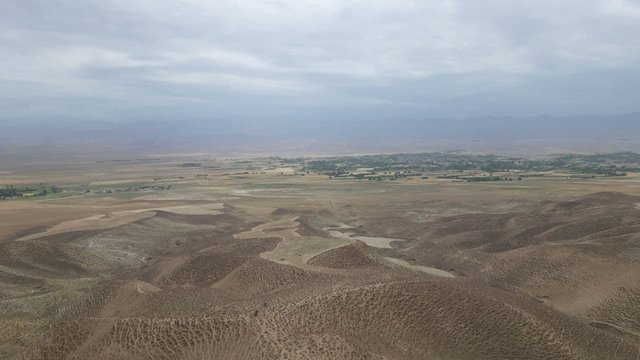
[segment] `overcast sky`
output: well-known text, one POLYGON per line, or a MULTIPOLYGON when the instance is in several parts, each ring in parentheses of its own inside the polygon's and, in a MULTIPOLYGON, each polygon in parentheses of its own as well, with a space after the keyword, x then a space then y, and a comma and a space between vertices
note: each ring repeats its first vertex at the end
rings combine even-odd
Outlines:
POLYGON ((152 1, 148 0, 2 0, 0 12, 0 121, 31 120, 35 121, 217 118, 234 119, 374 119, 457 117, 496 115, 512 116, 625 113, 640 110, 640 0, 540 0, 536 1, 464 0, 385 0, 271 0, 267 1, 221 0, 152 1))

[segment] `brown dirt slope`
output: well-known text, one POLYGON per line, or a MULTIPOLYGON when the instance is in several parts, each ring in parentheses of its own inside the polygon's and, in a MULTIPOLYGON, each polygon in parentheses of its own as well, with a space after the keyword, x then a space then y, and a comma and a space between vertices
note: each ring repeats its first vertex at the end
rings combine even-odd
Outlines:
POLYGON ((253 217, 246 210, 255 206, 255 198, 243 198, 219 215, 180 215, 160 211, 153 217, 109 229, 58 234, 41 238, 0 243, 0 357, 22 359, 400 359, 468 360, 497 359, 637 359, 640 351, 640 220, 640 199, 616 193, 599 193, 567 201, 531 203, 508 212, 481 212, 422 218, 389 200, 383 213, 355 202, 349 209, 349 224, 358 224, 358 234, 407 239, 390 249, 373 248, 358 242, 325 251, 296 266, 265 260, 260 254, 275 250, 282 240, 278 237, 234 238, 234 234, 245 232, 282 214, 300 216, 297 241, 326 236, 319 226, 337 213, 305 208, 298 213, 289 197, 274 216, 272 203, 253 217), (399 258, 411 264, 439 268, 456 274, 455 278, 441 278, 410 269, 392 268, 376 260, 382 257, 399 258))
POLYGON ((378 263, 369 254, 369 248, 364 242, 357 241, 356 243, 344 246, 324 252, 311 258, 307 262, 308 265, 339 269, 345 269, 377 265, 378 263))

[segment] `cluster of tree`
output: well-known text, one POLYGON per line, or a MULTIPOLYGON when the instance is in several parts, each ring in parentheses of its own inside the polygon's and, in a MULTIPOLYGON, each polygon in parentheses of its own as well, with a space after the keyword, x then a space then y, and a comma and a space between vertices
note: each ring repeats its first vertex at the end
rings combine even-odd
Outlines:
POLYGON ((488 173, 515 172, 519 173, 534 172, 543 172, 559 170, 585 174, 595 174, 609 176, 623 176, 630 172, 640 172, 640 155, 633 153, 622 153, 591 155, 561 155, 544 159, 532 159, 491 155, 473 155, 454 153, 424 153, 422 154, 402 154, 332 157, 311 160, 295 159, 304 161, 305 169, 330 176, 337 177, 343 176, 361 168, 370 168, 376 173, 383 173, 400 171, 423 172, 484 172, 488 173))
POLYGON ((143 185, 139 186, 134 186, 122 188, 109 189, 101 190, 97 190, 96 193, 101 194, 110 194, 114 192, 135 192, 139 191, 160 190, 168 190, 172 188, 172 185, 143 185))
POLYGON ((13 197, 20 196, 22 195, 22 191, 19 190, 10 185, 10 186, 4 188, 0 188, 0 198, 4 199, 13 197))
MULTIPOLYGON (((499 181, 513 181, 514 179, 510 177, 489 176, 487 177, 476 177, 466 178, 465 180, 468 182, 480 182, 499 181)), ((522 177, 518 177, 517 180, 520 181, 522 180, 522 177)))
POLYGON ((323 173, 329 172, 336 171, 339 167, 334 163, 328 160, 313 160, 308 162, 305 166, 305 170, 315 171, 320 172, 325 172, 323 173))
POLYGON ((17 197, 22 197, 26 195, 41 196, 46 196, 49 192, 53 193, 57 193, 61 191, 58 187, 54 185, 49 187, 49 190, 47 190, 46 186, 42 186, 40 189, 27 186, 23 187, 15 187, 11 185, 0 188, 0 198, 1 200, 17 197))

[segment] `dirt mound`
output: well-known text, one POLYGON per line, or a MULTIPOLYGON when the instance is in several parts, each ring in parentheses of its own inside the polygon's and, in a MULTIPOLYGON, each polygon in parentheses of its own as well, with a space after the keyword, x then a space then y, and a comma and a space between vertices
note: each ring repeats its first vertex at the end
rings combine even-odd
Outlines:
POLYGON ((326 209, 322 209, 318 214, 321 216, 325 217, 330 218, 336 215, 330 210, 326 209))
MULTIPOLYGON (((557 359, 600 359, 604 358, 635 359, 637 347, 620 339, 607 335, 557 312, 527 304, 525 309, 518 301, 485 296, 472 291, 466 291, 443 282, 414 282, 370 286, 341 291, 299 302, 286 311, 286 332, 304 331, 303 327, 317 333, 337 335, 349 338, 354 347, 366 349, 373 354, 390 358, 424 359, 430 358, 483 359, 503 359, 507 358, 528 359, 552 358, 557 359)), ((499 290, 492 290, 500 296, 504 296, 499 290)))
POLYGON ((218 226, 236 226, 244 223, 241 220, 234 216, 229 214, 205 215, 190 215, 182 214, 166 211, 156 211, 156 217, 171 220, 179 223, 197 225, 214 224, 218 226))
POLYGON ((64 323, 58 330, 58 335, 46 346, 36 354, 35 358, 54 358, 81 359, 91 358, 100 359, 183 359, 207 348, 213 348, 216 353, 222 355, 232 355, 224 358, 239 358, 234 355, 247 355, 247 345, 260 340, 258 329, 255 324, 245 317, 228 317, 174 318, 164 319, 132 318, 112 320, 108 319, 89 319, 82 321, 64 323), (94 332, 101 328, 101 337, 89 337, 85 335, 94 332))
POLYGON ((252 238, 239 240, 235 240, 228 244, 219 248, 220 251, 231 252, 238 255, 251 256, 257 256, 263 252, 272 251, 282 239, 278 237, 270 237, 268 238, 252 238))
POLYGON ((328 232, 324 230, 318 228, 312 225, 308 219, 304 217, 300 217, 297 221, 299 225, 296 231, 299 235, 303 236, 328 237, 330 236, 328 232))
MULTIPOLYGON (((381 210, 350 196, 348 216, 339 216, 340 206, 325 211, 326 196, 315 204, 313 196, 301 201, 292 197, 257 198, 239 197, 223 207, 224 214, 192 214, 158 210, 154 216, 107 228, 0 243, 0 357, 43 359, 401 359, 576 359, 636 359, 640 349, 640 209, 636 198, 603 192, 565 202, 528 202, 507 213, 502 203, 491 211, 432 215, 433 209, 421 209, 441 203, 415 202, 418 193, 393 192, 376 193, 386 206, 381 210), (391 247, 370 247, 355 238, 402 238, 391 247), (320 229, 334 224, 341 231, 354 231, 356 236, 339 239, 320 229), (449 278, 431 276, 428 269, 456 275, 449 278)), ((175 208, 174 203, 161 202, 157 208, 175 208)))
POLYGON ((597 208, 601 206, 612 207, 612 206, 619 207, 633 207, 640 199, 620 192, 599 192, 597 193, 590 194, 574 200, 566 201, 553 204, 547 211, 553 212, 576 211, 582 211, 597 208))
POLYGON ((622 287, 616 292, 614 296, 605 303, 593 309, 590 315, 601 324, 607 324, 606 330, 614 329, 620 331, 633 340, 640 342, 640 309, 638 305, 640 302, 640 288, 626 288, 622 287))
POLYGON ((362 235, 368 235, 386 237, 392 237, 409 238, 418 233, 424 233, 424 228, 416 229, 416 223, 409 220, 403 217, 390 215, 388 216, 371 218, 363 220, 363 227, 369 231, 365 234, 364 232, 362 235))
POLYGON ((312 214, 315 212, 312 210, 304 210, 292 208, 278 208, 270 213, 270 215, 275 216, 284 216, 299 215, 308 214, 312 214))
POLYGON ((616 228, 622 223, 622 216, 601 216, 582 221, 576 221, 571 223, 558 226, 547 231, 538 236, 545 241, 562 241, 578 239, 586 236, 595 234, 616 228))
POLYGON ((200 255, 194 257, 184 264, 180 266, 158 283, 163 287, 174 285, 180 285, 191 284, 199 286, 208 286, 220 280, 245 262, 248 258, 230 254, 209 253, 200 255))
POLYGON ((504 235, 504 231, 496 230, 488 230, 484 231, 473 231, 460 233, 447 236, 439 239, 439 243, 453 244, 464 249, 474 249, 494 242, 499 239, 504 235))
POLYGON ((292 286, 316 279, 321 276, 319 274, 288 265, 280 264, 260 258, 256 258, 249 261, 219 282, 214 287, 235 294, 248 295, 263 294, 274 291, 285 289, 292 286))
POLYGON ((493 288, 491 297, 475 289, 465 290, 456 284, 434 281, 421 281, 380 284, 344 289, 291 302, 277 303, 246 314, 215 314, 204 316, 171 317, 163 318, 133 317, 116 319, 94 318, 58 324, 56 335, 36 354, 42 358, 100 358, 176 359, 212 356, 233 359, 265 359, 288 358, 331 359, 335 358, 358 359, 392 358, 397 359, 453 358, 460 359, 502 359, 507 358, 530 359, 550 358, 559 359, 635 359, 637 346, 564 315, 493 288))
POLYGON ((307 261, 308 265, 339 269, 345 269, 369 266, 379 265, 379 263, 373 259, 370 254, 369 247, 363 242, 358 242, 327 251, 313 257, 307 261))

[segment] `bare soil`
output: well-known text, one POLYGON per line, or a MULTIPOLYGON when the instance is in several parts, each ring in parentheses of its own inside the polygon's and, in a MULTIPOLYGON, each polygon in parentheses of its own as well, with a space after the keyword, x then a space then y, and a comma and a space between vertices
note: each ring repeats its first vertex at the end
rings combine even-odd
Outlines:
MULTIPOLYGON (((40 200, 13 200, 0 202, 0 358, 13 359, 501 359, 638 359, 640 344, 640 194, 636 181, 621 180, 583 184, 555 180, 523 187, 435 182, 381 184, 291 175, 291 168, 275 168, 247 179, 225 175, 244 170, 241 163, 226 160, 205 179, 196 176, 197 169, 181 168, 172 163, 150 165, 138 172, 109 165, 100 171, 40 172, 62 183, 82 180, 105 187, 169 177, 173 188, 160 192, 95 194, 40 200), (81 174, 112 173, 110 178, 81 174)), ((249 162, 256 169, 265 164, 249 162)))

